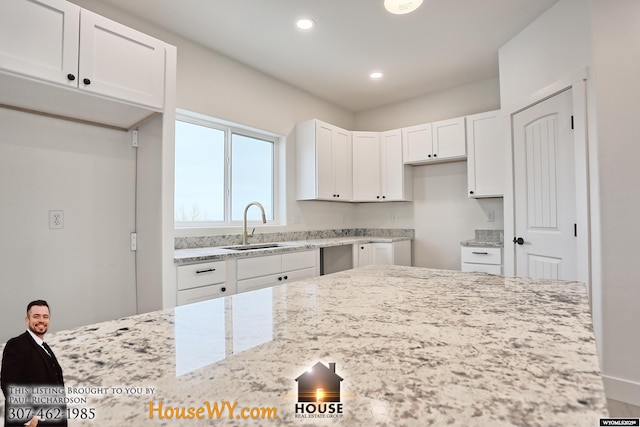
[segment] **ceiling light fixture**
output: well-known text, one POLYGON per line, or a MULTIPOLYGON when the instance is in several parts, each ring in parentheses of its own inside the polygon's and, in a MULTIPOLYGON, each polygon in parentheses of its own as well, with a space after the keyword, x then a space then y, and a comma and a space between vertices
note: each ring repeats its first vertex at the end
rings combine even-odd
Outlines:
POLYGON ((393 14, 406 14, 414 11, 422 4, 423 0, 384 0, 384 6, 387 11, 393 14))
POLYGON ((312 19, 308 18, 301 18, 303 19, 299 19, 296 23, 297 28, 301 30, 305 31, 309 30, 313 28, 315 23, 312 19))
POLYGON ((370 73, 370 78, 374 80, 378 80, 382 78, 384 73, 377 71, 375 72, 370 73))

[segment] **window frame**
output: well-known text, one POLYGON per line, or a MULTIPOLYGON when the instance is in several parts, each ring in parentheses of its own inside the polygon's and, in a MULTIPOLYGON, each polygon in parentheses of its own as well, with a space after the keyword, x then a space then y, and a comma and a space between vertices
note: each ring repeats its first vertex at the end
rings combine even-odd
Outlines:
MULTIPOLYGON (((280 135, 208 116, 203 114, 177 108, 175 120, 178 121, 206 127, 224 132, 224 219, 220 221, 204 221, 182 222, 175 220, 175 196, 173 205, 174 221, 174 229, 179 230, 203 228, 219 228, 243 226, 243 219, 232 220, 232 174, 231 143, 233 134, 240 135, 273 143, 272 168, 272 195, 273 219, 267 219, 267 226, 275 226, 280 225, 280 177, 281 173, 280 166, 280 151, 284 138, 280 135)), ((260 199, 256 201, 263 203, 260 199)))

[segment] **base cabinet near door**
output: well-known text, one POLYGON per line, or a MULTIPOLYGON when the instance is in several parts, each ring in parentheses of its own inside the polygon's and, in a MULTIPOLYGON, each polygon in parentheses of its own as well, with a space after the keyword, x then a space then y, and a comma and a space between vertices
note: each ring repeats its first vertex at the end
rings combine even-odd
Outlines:
POLYGON ((319 275, 318 266, 319 251, 315 250, 295 252, 237 259, 237 292, 240 293, 291 282, 298 280, 314 277, 319 275))
POLYGON ((395 242, 379 242, 358 244, 353 246, 354 254, 353 253, 354 268, 361 267, 372 264, 377 265, 398 265, 411 266, 411 242, 410 240, 395 242))
POLYGON ((229 263, 234 268, 235 261, 224 261, 219 261, 180 266, 177 267, 177 305, 183 305, 234 294, 235 292, 235 282, 229 279, 227 272, 229 263))
POLYGON ((502 275, 502 249, 495 247, 461 246, 461 271, 466 272, 481 272, 498 275, 502 275))

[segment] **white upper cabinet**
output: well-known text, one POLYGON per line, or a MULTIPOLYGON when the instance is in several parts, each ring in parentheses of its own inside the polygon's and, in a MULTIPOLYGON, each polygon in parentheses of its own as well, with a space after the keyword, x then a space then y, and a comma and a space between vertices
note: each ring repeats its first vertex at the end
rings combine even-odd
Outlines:
POLYGON ((412 194, 412 172, 410 167, 406 167, 402 161, 402 138, 401 129, 383 132, 352 132, 353 156, 353 201, 371 202, 376 201, 394 201, 411 200, 412 194))
POLYGON ((403 156, 405 164, 423 164, 459 160, 464 160, 466 157, 466 142, 465 117, 452 119, 408 127, 402 129, 403 141, 403 156))
POLYGON ((82 10, 80 21, 79 78, 78 84, 80 88, 94 93, 161 109, 163 104, 164 64, 164 43, 154 38, 86 10, 82 10))
POLYGON ((382 196, 381 184, 380 137, 379 132, 352 132, 353 156, 353 201, 373 201, 380 200, 382 196))
POLYGON ((505 177, 505 146, 500 129, 499 110, 467 116, 468 158, 467 162, 468 174, 468 196, 472 198, 491 197, 502 197, 504 193, 505 177))
POLYGON ((352 152, 351 133, 336 126, 315 119, 297 124, 296 129, 297 183, 297 200, 317 200, 350 201, 352 197, 352 152))
POLYGON ((80 6, 60 0, 40 0, 36 1, 16 0, 3 0, 0 4, 0 69, 62 85, 77 86, 79 32, 80 6))
POLYGON ((429 123, 418 125, 402 128, 403 159, 404 163, 411 164, 423 163, 428 159, 432 159, 432 143, 433 141, 432 126, 433 125, 429 123))
POLYGON ((104 123, 113 124, 141 119, 149 115, 148 111, 161 111, 164 105, 165 59, 166 44, 160 41, 63 0, 2 0, 0 4, 0 83, 3 87, 0 103, 47 113, 99 122, 105 117, 104 123), (146 114, 133 108, 148 110, 146 114), (85 97, 90 93, 100 97, 85 97), (110 114, 114 116, 112 121, 108 118, 110 114), (100 100, 109 100, 112 105, 100 100))

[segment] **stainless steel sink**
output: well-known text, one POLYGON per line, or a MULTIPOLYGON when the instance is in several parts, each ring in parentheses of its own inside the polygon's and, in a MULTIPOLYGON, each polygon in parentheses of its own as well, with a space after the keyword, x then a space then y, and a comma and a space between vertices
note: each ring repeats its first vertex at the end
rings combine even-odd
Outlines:
POLYGON ((240 245, 232 246, 226 246, 221 248, 224 249, 240 251, 243 251, 274 248, 280 247, 284 247, 286 245, 282 245, 275 243, 265 243, 263 244, 240 245))

